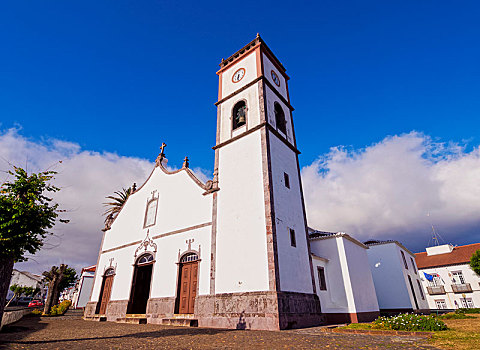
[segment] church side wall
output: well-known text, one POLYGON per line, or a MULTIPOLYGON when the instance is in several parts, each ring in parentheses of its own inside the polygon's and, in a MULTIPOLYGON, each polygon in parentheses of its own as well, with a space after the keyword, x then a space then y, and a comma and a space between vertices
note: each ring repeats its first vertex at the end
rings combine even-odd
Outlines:
POLYGON ((351 287, 351 292, 355 303, 349 307, 354 308, 351 312, 361 313, 368 312, 378 312, 379 310, 375 289, 368 259, 366 249, 351 241, 343 237, 340 237, 336 240, 342 240, 346 257, 351 287))
POLYGON ((317 294, 320 299, 321 308, 323 313, 349 313, 348 304, 342 269, 339 256, 337 242, 335 238, 319 240, 311 240, 310 244, 312 253, 323 258, 328 259, 328 262, 324 264, 325 268, 325 274, 327 287, 326 291, 319 291, 317 267, 324 265, 316 259, 313 259, 315 279, 317 284, 317 294))
POLYGON ((274 135, 270 133, 270 143, 275 217, 277 244, 280 278, 280 291, 287 291, 305 293, 313 293, 312 279, 311 274, 310 265, 301 194, 300 181, 298 174, 296 160, 296 154, 274 135), (295 247, 291 244, 290 229, 293 229, 295 233, 295 247), (288 175, 290 188, 285 187, 285 183, 284 172, 288 175))
POLYGON ((371 246, 367 252, 370 266, 375 286, 376 293, 380 309, 412 309, 412 305, 403 273, 403 262, 399 260, 400 256, 398 254, 397 249, 395 244, 385 244, 383 245, 371 246))
POLYGON ((261 148, 260 131, 256 131, 235 141, 219 149, 219 187, 217 207, 216 277, 215 288, 215 293, 230 293, 260 291, 269 291, 266 226, 263 184, 262 152, 261 148))

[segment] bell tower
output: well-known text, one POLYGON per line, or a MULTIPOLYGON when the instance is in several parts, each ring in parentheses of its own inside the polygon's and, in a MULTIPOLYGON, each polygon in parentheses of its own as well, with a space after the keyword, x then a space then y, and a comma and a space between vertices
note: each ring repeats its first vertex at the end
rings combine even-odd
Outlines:
POLYGON ((215 153, 214 187, 219 189, 214 194, 214 204, 212 226, 212 260, 210 294, 214 301, 215 319, 214 325, 222 327, 235 320, 231 312, 244 314, 245 321, 249 328, 266 329, 280 329, 320 324, 322 320, 319 301, 316 295, 308 237, 302 188, 292 114, 293 108, 290 103, 286 70, 258 34, 255 39, 220 64, 217 110, 217 127, 215 153))

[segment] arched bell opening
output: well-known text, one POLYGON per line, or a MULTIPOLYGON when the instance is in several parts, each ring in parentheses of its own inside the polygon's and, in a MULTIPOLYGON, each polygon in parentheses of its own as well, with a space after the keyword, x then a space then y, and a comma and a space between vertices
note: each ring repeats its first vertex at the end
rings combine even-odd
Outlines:
POLYGON ((188 252, 181 256, 179 260, 178 285, 177 286, 177 296, 175 306, 175 314, 193 314, 194 312, 195 299, 198 291, 198 269, 199 257, 197 253, 193 252, 188 252))
POLYGON ((233 108, 232 115, 233 122, 232 129, 234 130, 246 124, 246 115, 247 111, 246 102, 243 100, 236 103, 233 108))
POLYGON ((154 259, 153 254, 149 253, 144 253, 137 258, 135 264, 130 297, 127 309, 127 314, 146 314, 146 310, 150 292, 151 283, 154 259))
POLYGON ((96 308, 96 314, 105 315, 107 306, 110 300, 111 292, 113 284, 113 279, 116 271, 112 268, 108 268, 105 272, 102 279, 102 283, 100 292, 99 301, 96 308))

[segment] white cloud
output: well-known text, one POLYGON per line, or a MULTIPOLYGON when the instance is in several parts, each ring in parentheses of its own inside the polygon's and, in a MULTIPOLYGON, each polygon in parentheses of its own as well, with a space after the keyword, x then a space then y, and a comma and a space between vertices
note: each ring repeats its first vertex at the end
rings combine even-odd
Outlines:
POLYGON ((361 150, 350 150, 343 147, 332 148, 328 154, 320 157, 312 164, 301 169, 309 225, 320 230, 331 231, 346 231, 361 239, 375 238, 380 239, 398 239, 417 249, 423 249, 429 240, 430 221, 441 228, 443 238, 448 242, 465 241, 465 237, 459 236, 469 233, 471 241, 479 241, 480 235, 480 151, 478 147, 468 152, 460 144, 435 142, 429 137, 417 132, 389 137, 378 143, 361 150))
MULTIPOLYGON (((102 236, 104 204, 106 195, 112 195, 114 191, 129 187, 136 181, 138 188, 146 180, 153 168, 154 164, 144 159, 129 157, 124 157, 111 153, 101 153, 82 150, 78 144, 62 140, 50 139, 39 142, 27 139, 20 134, 18 129, 10 129, 0 135, 0 170, 7 170, 11 168, 10 164, 28 168, 29 171, 42 171, 48 168, 58 172, 53 183, 62 190, 54 195, 54 200, 60 204, 60 208, 69 211, 63 216, 71 220, 67 225, 59 223, 53 229, 54 234, 47 239, 43 248, 26 262, 17 264, 16 268, 40 273, 52 266, 62 263, 66 263, 78 270, 85 266, 96 264, 100 244, 102 236)), ((208 180, 205 169, 197 168, 191 169, 201 181, 208 180)), ((9 177, 4 173, 0 173, 0 181, 3 182, 9 177)), ((177 169, 166 167, 172 171, 177 169)))
MULTIPOLYGON (((44 142, 37 142, 27 139, 19 134, 18 130, 11 129, 0 135, 0 169, 6 171, 9 167, 8 162, 23 167, 27 166, 30 171, 40 171, 49 168, 59 171, 53 183, 62 189, 54 197, 55 201, 59 203, 61 208, 69 211, 65 216, 72 221, 68 224, 57 224, 53 231, 55 235, 50 237, 46 242, 45 246, 27 262, 18 264, 16 268, 37 272, 42 272, 54 264, 65 263, 78 269, 96 263, 100 243, 102 238, 103 216, 104 207, 102 205, 106 196, 123 187, 130 187, 135 181, 139 186, 146 179, 153 167, 152 163, 144 159, 122 157, 112 153, 100 153, 81 150, 80 146, 74 143, 56 140, 48 140, 44 142)), ((2 182, 8 177, 3 172, 0 178, 2 182)))
MULTIPOLYGON (((471 242, 480 240, 480 149, 476 148, 467 152, 462 145, 438 143, 421 133, 413 132, 405 135, 389 137, 378 143, 361 150, 336 147, 302 170, 302 174, 309 225, 320 230, 333 231, 345 231, 362 240, 369 238, 389 239, 394 238, 404 242, 409 247, 423 249, 429 238, 429 222, 435 223, 446 240, 456 244, 468 232, 471 242)), ((44 248, 27 262, 18 264, 18 268, 40 273, 54 264, 65 263, 78 268, 96 263, 103 227, 103 203, 106 196, 123 187, 129 187, 134 181, 140 186, 148 176, 154 165, 148 160, 82 150, 78 144, 65 141, 48 139, 42 142, 33 141, 22 136, 16 128, 0 133, 0 170, 8 170, 8 162, 36 171, 51 167, 58 172, 55 182, 62 190, 54 197, 61 207, 70 211, 66 214, 71 221, 68 225, 57 224, 54 230, 55 236, 49 238, 44 248)), ((207 179, 205 169, 192 169, 203 182, 207 179)), ((5 173, 0 173, 1 183, 8 177, 5 173)))

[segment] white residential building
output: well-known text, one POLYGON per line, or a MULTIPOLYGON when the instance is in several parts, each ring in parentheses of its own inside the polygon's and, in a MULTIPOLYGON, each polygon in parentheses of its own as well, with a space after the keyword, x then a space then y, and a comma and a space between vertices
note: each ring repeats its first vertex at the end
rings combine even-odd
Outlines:
POLYGON ((429 308, 415 261, 415 255, 397 241, 392 240, 384 241, 376 241, 372 240, 364 243, 368 246, 367 254, 374 281, 376 294, 381 314, 397 314, 403 312, 429 312, 429 308))
MULTIPOLYGON (((13 269, 9 287, 15 284, 21 286, 36 288, 40 288, 40 293, 37 297, 42 299, 45 297, 46 291, 42 282, 43 276, 35 274, 25 271, 21 271, 13 269)), ((9 288, 6 299, 8 300, 13 297, 13 292, 9 288)))
POLYGON ((422 283, 427 296, 429 308, 433 310, 453 310, 459 308, 480 308, 480 276, 473 271, 469 265, 470 259, 473 253, 480 249, 480 243, 454 247, 449 244, 431 247, 426 248, 426 252, 416 253, 416 260, 421 276, 422 283))
POLYGON ((94 278, 96 266, 94 265, 92 266, 86 267, 82 269, 80 277, 77 283, 75 295, 73 296, 72 307, 76 309, 79 308, 84 308, 89 300, 93 285, 94 278))

